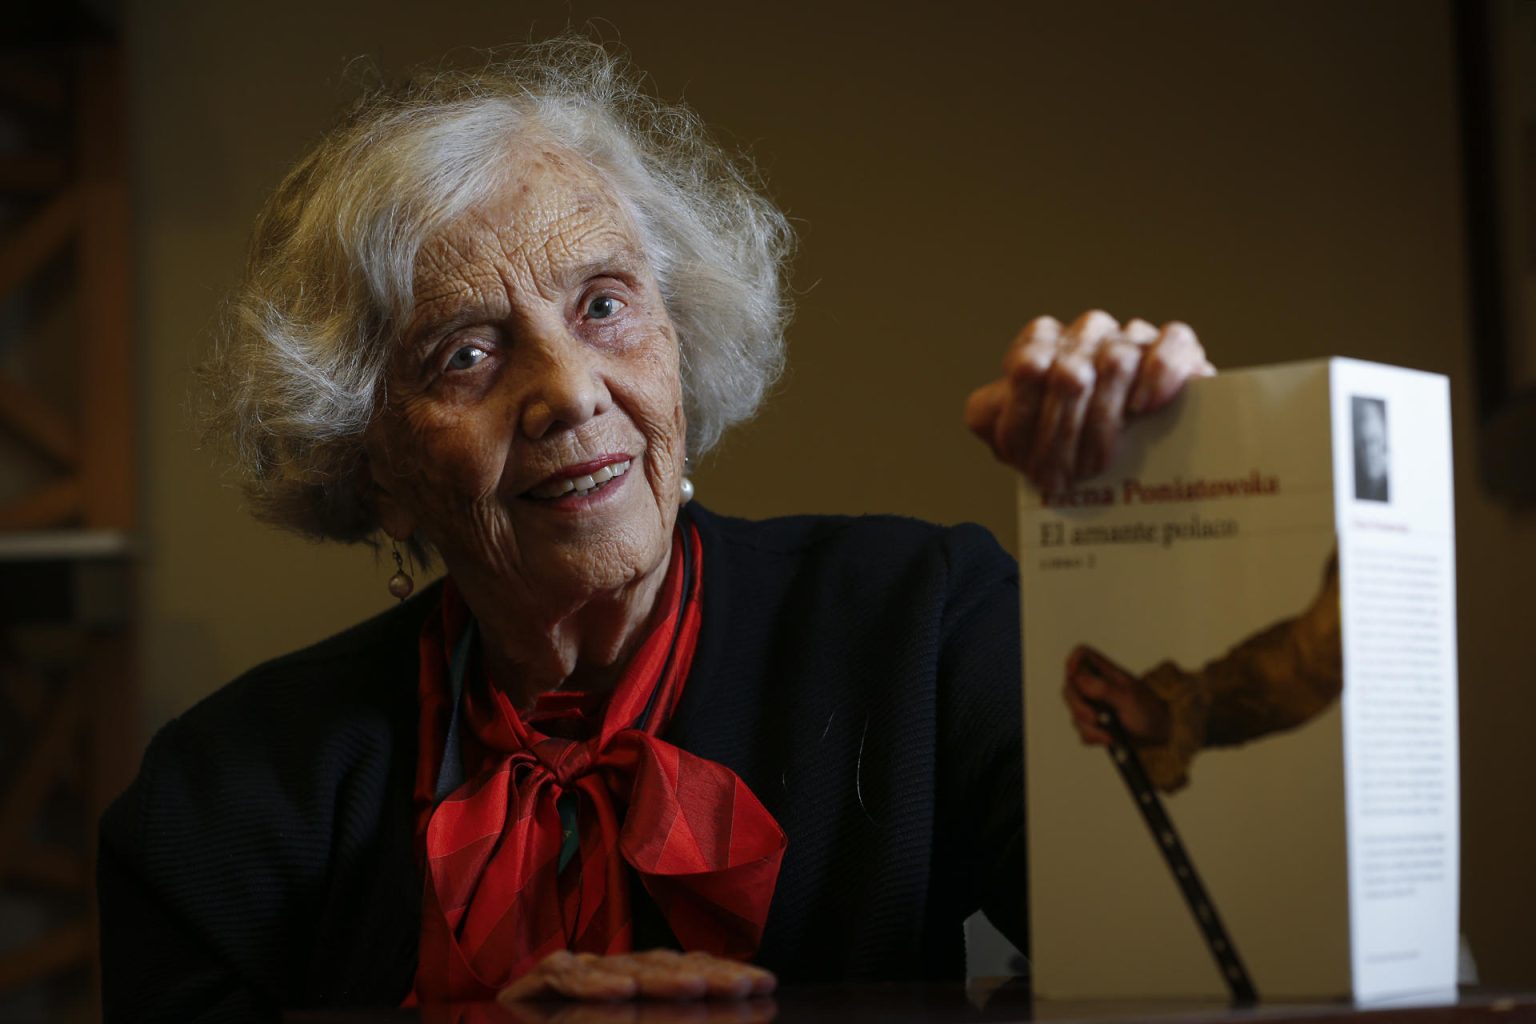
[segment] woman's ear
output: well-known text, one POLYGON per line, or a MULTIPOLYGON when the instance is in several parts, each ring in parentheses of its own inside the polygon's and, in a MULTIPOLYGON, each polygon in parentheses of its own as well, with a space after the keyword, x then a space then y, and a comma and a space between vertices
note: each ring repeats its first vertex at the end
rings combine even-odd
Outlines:
POLYGON ((363 479, 377 524, 388 536, 401 543, 412 537, 416 530, 415 516, 400 496, 405 481, 389 471, 387 458, 383 457, 374 444, 365 449, 363 479))

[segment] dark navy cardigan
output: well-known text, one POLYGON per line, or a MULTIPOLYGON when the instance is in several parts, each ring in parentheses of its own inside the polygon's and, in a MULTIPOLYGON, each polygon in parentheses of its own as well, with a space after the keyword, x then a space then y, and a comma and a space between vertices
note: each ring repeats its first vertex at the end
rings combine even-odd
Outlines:
MULTIPOLYGON (((1022 949, 1026 942, 1018 591, 1017 566, 980 527, 942 528, 895 517, 801 517, 749 523, 689 507, 702 539, 705 569, 703 629, 684 695, 665 739, 735 770, 786 830, 789 842, 758 959, 788 981, 958 978, 964 970, 963 919, 979 907, 1022 949)), ((248 672, 163 728, 150 745, 137 780, 103 817, 99 868, 105 1010, 108 1020, 246 1020, 294 1007, 398 1005, 414 976, 422 884, 412 850, 418 630, 437 600, 436 589, 332 638, 248 672)), ((637 885, 637 946, 666 940, 666 928, 637 885)))

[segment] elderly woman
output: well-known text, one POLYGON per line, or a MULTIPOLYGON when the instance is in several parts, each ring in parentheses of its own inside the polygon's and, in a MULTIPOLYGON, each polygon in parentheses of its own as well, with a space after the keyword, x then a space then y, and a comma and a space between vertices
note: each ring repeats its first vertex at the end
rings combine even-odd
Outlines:
MULTIPOLYGON (((345 633, 254 669, 163 728, 147 752, 139 778, 103 819, 100 879, 105 996, 109 1018, 190 1020, 258 1016, 284 1007, 466 1000, 547 992, 598 998, 762 992, 781 979, 953 978, 963 973, 962 919, 980 907, 1021 946, 1026 942, 1016 566, 984 531, 885 518, 729 519, 692 504, 687 463, 754 411, 781 364, 787 224, 684 110, 652 102, 601 48, 564 40, 479 76, 449 75, 365 102, 299 163, 266 206, 212 380, 256 516, 316 538, 387 542, 442 561, 447 579, 345 633)), ((1010 349, 1005 377, 972 395, 967 421, 1002 457, 1047 486, 1103 465, 1124 416, 1163 404, 1207 364, 1191 332, 1091 314, 1069 328, 1042 318, 1010 349)), ((389 583, 398 597, 413 588, 404 570, 389 583)))

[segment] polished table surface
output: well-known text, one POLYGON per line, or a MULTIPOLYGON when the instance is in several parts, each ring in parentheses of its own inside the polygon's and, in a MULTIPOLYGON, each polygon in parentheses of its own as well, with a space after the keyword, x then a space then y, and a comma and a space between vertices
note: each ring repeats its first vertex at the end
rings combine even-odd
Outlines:
POLYGON ((1273 1003, 1237 1009, 1223 1004, 1149 1000, 1090 1003, 1031 1003, 1027 989, 1013 984, 981 984, 968 987, 956 984, 858 984, 786 987, 772 998, 735 1002, 576 1004, 561 1002, 530 1002, 509 1009, 486 1003, 409 1010, 309 1011, 284 1017, 295 1024, 377 1024, 415 1022, 426 1024, 760 1024, 809 1021, 866 1022, 959 1022, 1055 1020, 1089 1022, 1163 1021, 1264 1022, 1304 1021, 1308 1024, 1438 1024, 1442 1022, 1508 1024, 1517 1021, 1536 1021, 1536 993, 1465 992, 1453 1003, 1378 1005, 1273 1003))

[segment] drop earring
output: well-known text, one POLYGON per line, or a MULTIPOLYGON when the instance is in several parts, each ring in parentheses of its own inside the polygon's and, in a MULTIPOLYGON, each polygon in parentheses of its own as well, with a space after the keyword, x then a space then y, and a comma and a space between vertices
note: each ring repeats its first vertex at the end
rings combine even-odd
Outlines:
POLYGON ((392 540, 392 554, 398 571, 388 580, 388 587, 389 593, 400 601, 404 601, 414 590, 414 580, 404 569, 403 560, 397 543, 392 540))
POLYGON ((695 487, 688 474, 691 470, 691 460, 685 455, 684 464, 684 473, 679 484, 680 505, 686 505, 693 499, 695 492, 695 487))

